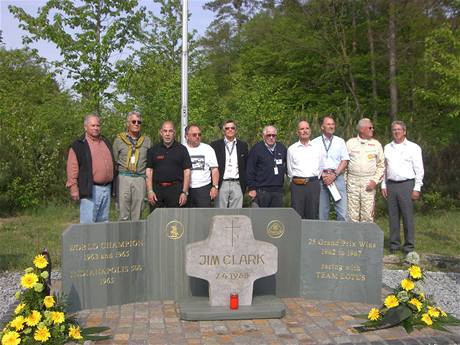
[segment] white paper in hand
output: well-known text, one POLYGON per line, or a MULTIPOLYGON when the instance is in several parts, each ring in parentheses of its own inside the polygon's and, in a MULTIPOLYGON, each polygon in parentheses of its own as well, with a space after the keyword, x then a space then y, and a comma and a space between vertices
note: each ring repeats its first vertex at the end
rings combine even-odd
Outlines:
POLYGON ((335 202, 341 200, 341 196, 336 186, 335 182, 333 182, 333 183, 327 186, 335 202))

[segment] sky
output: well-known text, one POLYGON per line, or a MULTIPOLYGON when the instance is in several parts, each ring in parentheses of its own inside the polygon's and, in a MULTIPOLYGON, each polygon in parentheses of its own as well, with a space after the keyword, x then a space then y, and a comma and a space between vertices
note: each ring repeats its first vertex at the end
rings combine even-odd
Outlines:
MULTIPOLYGON (((19 28, 19 21, 9 12, 8 7, 10 5, 21 7, 29 14, 36 15, 39 7, 43 6, 47 2, 44 0, 0 0, 0 28, 2 31, 3 41, 7 49, 22 48, 22 36, 27 33, 19 28)), ((189 0, 189 12, 191 16, 189 20, 189 31, 196 29, 199 35, 203 35, 207 27, 213 19, 213 13, 202 8, 208 0, 189 0)), ((41 41, 31 47, 38 49, 40 55, 50 60, 60 60, 59 53, 54 44, 43 41, 41 41)), ((153 0, 139 0, 139 4, 146 7, 151 10, 154 8, 153 4, 153 0)))

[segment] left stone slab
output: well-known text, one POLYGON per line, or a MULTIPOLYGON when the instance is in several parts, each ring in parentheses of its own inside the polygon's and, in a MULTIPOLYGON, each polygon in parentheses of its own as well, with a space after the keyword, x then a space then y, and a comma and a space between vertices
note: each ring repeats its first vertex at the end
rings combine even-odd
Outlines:
POLYGON ((234 216, 213 216, 209 237, 203 241, 191 243, 186 246, 186 273, 191 276, 207 280, 209 284, 209 298, 211 306, 229 306, 230 293, 237 293, 239 297, 239 305, 244 306, 252 305, 253 287, 255 279, 276 274, 278 265, 278 249, 272 243, 254 240, 251 219, 243 214, 234 216))
POLYGON ((146 276, 151 274, 149 254, 152 250, 151 242, 146 240, 146 221, 136 222, 103 223, 91 224, 77 224, 70 227, 63 233, 62 250, 63 292, 67 298, 69 311, 102 307, 148 300, 151 296, 148 289, 146 276))

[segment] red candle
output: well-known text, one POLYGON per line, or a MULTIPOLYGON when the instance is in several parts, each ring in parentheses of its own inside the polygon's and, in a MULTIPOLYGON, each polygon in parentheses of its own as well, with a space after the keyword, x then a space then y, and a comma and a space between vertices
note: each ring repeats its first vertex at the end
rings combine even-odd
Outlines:
POLYGON ((231 293, 230 296, 230 309, 238 309, 239 304, 239 300, 238 295, 237 293, 231 293))

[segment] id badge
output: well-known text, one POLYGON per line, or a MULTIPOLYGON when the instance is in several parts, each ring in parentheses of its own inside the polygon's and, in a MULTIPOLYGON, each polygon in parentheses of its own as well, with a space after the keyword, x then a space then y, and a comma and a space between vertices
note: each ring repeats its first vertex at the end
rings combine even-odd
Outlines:
POLYGON ((274 175, 278 175, 279 171, 278 172, 278 168, 276 165, 274 168, 274 175))
POLYGON ((282 163, 282 159, 276 159, 275 161, 277 165, 281 165, 282 163))
POLYGON ((135 162, 135 157, 136 156, 132 155, 130 160, 131 164, 134 164, 135 162))

